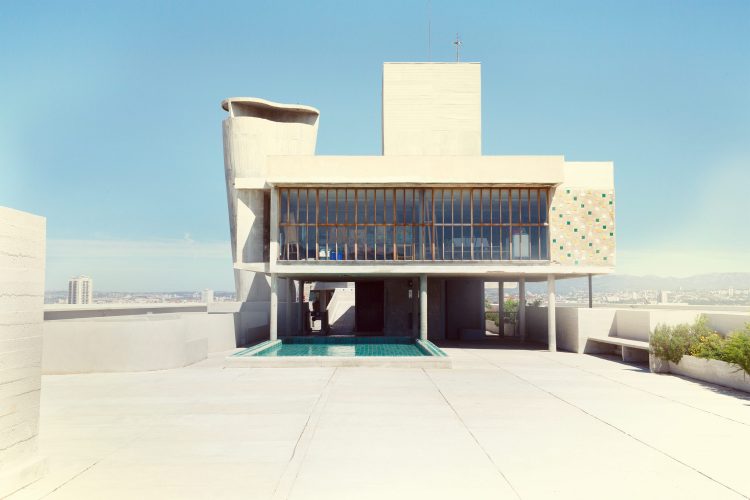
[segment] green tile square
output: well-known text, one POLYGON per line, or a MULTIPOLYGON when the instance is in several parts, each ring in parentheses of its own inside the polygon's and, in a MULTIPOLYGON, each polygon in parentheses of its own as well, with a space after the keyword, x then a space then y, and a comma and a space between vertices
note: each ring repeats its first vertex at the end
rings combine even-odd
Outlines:
POLYGON ((592 211, 588 211, 588 215, 592 215, 592 211))
POLYGON ((592 247, 593 245, 590 241, 588 245, 590 247, 592 247))
POLYGON ((605 257, 602 258, 606 261, 607 259, 606 255, 605 257))
POLYGON ((566 194, 570 194, 571 191, 568 189, 567 191, 566 189, 566 194))
POLYGON ((579 261, 578 263, 578 260, 575 260, 575 265, 578 265, 579 261))
POLYGON ((581 235, 581 239, 584 240, 586 239, 586 236, 585 235, 581 235))
POLYGON ((606 231, 607 227, 606 225, 602 225, 602 229, 605 229, 606 231))
POLYGON ((561 244, 559 248, 561 250, 563 250, 563 246, 561 244))
POLYGON ((553 244, 554 243, 558 242, 556 240, 556 238, 553 238, 552 242, 553 240, 553 244))
POLYGON ((613 232, 610 232, 609 235, 612 236, 613 236, 613 232))
POLYGON ((613 205, 613 201, 609 201, 609 205, 613 205))
POLYGON ((577 201, 577 196, 574 196, 573 199, 575 201, 577 201))
POLYGON ((604 193, 601 194, 602 198, 606 198, 606 194, 604 193))
POLYGON ((568 252, 567 257, 571 257, 571 254, 569 253, 568 252))
POLYGON ((598 248, 596 251, 596 254, 599 254, 600 252, 600 251, 598 248))
POLYGON ((570 225, 570 221, 568 221, 567 220, 566 225, 570 225))
POLYGON ((574 232, 578 232, 578 228, 574 228, 574 232))
POLYGON ((597 218, 595 220, 597 223, 601 221, 599 220, 601 219, 597 218))

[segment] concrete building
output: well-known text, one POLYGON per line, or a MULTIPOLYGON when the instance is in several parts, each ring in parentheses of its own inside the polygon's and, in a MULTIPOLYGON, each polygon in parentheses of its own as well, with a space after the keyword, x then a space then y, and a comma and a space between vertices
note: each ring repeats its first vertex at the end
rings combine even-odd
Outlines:
POLYGON ((201 302, 204 303, 210 303, 214 302, 214 291, 211 289, 204 289, 201 293, 201 302))
POLYGON ((468 332, 484 330, 484 282, 518 282, 520 295, 519 328, 525 336, 525 283, 533 281, 548 282, 549 348, 555 350, 555 280, 613 272, 615 260, 613 163, 569 161, 562 156, 483 156, 481 148, 481 66, 477 63, 386 63, 383 67, 382 98, 382 156, 320 156, 314 155, 320 112, 309 106, 279 104, 256 98, 228 98, 221 105, 229 113, 223 124, 226 178, 237 296, 249 309, 266 308, 270 313, 267 324, 256 326, 256 334, 273 337, 303 334, 305 307, 300 298, 305 281, 355 281, 355 333, 409 335, 432 339, 458 339, 468 332))
POLYGON ((86 276, 77 276, 69 280, 68 295, 68 304, 93 304, 93 284, 91 278, 86 276))

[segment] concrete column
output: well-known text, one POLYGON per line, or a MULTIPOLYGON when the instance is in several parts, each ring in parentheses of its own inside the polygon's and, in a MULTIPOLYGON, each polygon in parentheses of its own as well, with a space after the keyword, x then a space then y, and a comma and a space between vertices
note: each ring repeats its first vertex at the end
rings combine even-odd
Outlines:
POLYGON ((428 302, 427 289, 427 275, 424 274, 419 277, 420 285, 419 308, 419 327, 420 339, 427 340, 428 336, 428 313, 427 306, 428 302))
POLYGON ((555 275, 548 275, 548 346, 550 352, 556 352, 556 309, 555 286, 555 275))
POLYGON ((305 283, 304 280, 298 280, 298 287, 299 317, 299 326, 298 330, 300 335, 303 335, 305 332, 305 318, 306 320, 304 297, 304 287, 305 283))
POLYGON ((321 333, 325 335, 328 333, 327 328, 328 324, 326 320, 328 304, 328 298, 327 296, 328 290, 318 290, 319 304, 319 308, 321 316, 321 333))
POLYGON ((280 251, 279 244, 279 192, 276 188, 272 188, 270 192, 270 229, 269 252, 269 261, 273 272, 273 266, 275 265, 280 251))
POLYGON ((499 334, 501 337, 504 336, 504 323, 503 319, 504 315, 504 282, 499 280, 498 285, 498 307, 499 329, 499 334))
POLYGON ((589 308, 593 308, 592 289, 592 276, 590 273, 588 276, 588 306, 589 308))
POLYGON ((284 336, 293 335, 293 332, 297 329, 292 325, 295 325, 297 315, 294 313, 296 297, 295 282, 292 278, 286 278, 285 280, 287 284, 285 307, 285 324, 283 328, 284 336))
POLYGON ((522 341, 526 340, 526 286, 525 278, 521 277, 518 282, 519 290, 518 318, 520 336, 522 341))
POLYGON ((270 340, 277 340, 278 336, 278 279, 276 274, 271 274, 271 279, 270 312, 269 326, 270 334, 270 340))

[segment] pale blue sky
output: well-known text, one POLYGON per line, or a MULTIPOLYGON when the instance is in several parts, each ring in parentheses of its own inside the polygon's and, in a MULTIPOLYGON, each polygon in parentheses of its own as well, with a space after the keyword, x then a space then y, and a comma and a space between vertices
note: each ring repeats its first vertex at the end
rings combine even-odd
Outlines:
MULTIPOLYGON (((64 289, 69 275, 93 275, 97 290, 233 289, 222 156, 220 100, 229 96, 257 96, 277 101, 309 104, 321 110, 318 154, 380 154, 380 76, 383 62, 427 59, 427 2, 135 2, 23 2, 4 3, 0 10, 0 204, 48 217, 48 289, 64 289)), ((464 42, 463 60, 483 62, 483 154, 563 154, 570 160, 614 160, 617 195, 618 273, 680 275, 717 271, 750 271, 750 206, 750 1, 518 1, 510 2, 432 2, 432 60, 449 61, 456 57, 451 41, 459 31, 464 42)))

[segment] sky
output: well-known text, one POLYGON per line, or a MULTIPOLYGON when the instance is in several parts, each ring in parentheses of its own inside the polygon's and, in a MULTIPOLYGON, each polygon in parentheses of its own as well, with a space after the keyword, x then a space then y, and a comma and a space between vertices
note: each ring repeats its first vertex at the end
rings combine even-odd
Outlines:
POLYGON ((513 1, 241 2, 94 2, 39 2, 31 0, 0 6, 0 204, 47 217, 47 290, 65 290, 69 276, 91 275, 98 291, 233 290, 223 161, 220 101, 229 96, 256 96, 279 102, 308 104, 321 110, 317 154, 380 155, 380 109, 382 62, 428 60, 428 17, 431 25, 431 60, 454 61, 456 32, 463 39, 462 60, 482 62, 483 155, 562 154, 569 160, 614 161, 616 189, 617 273, 638 275, 687 276, 705 272, 750 272, 750 3, 746 0, 513 1))

